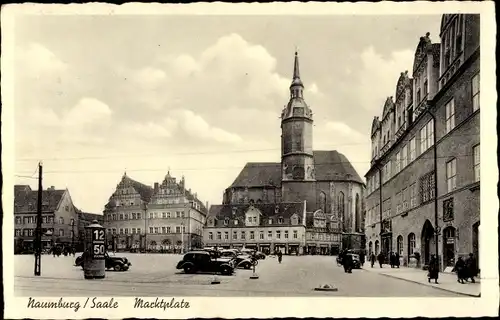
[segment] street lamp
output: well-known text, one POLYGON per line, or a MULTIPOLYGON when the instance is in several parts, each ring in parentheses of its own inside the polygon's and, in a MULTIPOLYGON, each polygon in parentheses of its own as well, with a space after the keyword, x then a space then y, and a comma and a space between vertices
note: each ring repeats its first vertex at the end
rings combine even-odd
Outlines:
POLYGON ((181 224, 181 253, 184 254, 184 221, 182 221, 181 224))
POLYGON ((146 252, 147 250, 147 212, 148 206, 146 202, 143 202, 144 218, 144 237, 144 246, 146 252))
POLYGON ((72 251, 75 251, 75 247, 74 243, 75 233, 74 229, 75 225, 75 220, 73 219, 71 219, 70 226, 71 224, 72 232, 71 230, 72 234, 71 236, 72 238, 72 251))

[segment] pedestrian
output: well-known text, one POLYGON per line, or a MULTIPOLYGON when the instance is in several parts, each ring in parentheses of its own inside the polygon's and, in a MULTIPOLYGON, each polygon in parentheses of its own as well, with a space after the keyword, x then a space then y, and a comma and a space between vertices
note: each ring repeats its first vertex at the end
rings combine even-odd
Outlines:
POLYGON ((352 255, 345 251, 344 258, 343 256, 342 262, 344 269, 345 272, 348 273, 352 273, 352 266, 353 262, 352 255))
POLYGON ((400 256, 398 252, 396 252, 395 255, 395 264, 398 269, 400 266, 400 256))
POLYGON ((464 280, 467 280, 468 272, 466 265, 467 264, 463 261, 462 257, 459 257, 456 262, 454 267, 452 270, 452 272, 456 272, 457 276, 457 282, 464 284, 464 280))
POLYGON ((439 264, 437 259, 435 255, 432 255, 429 263, 428 270, 428 281, 430 284, 431 280, 435 280, 435 283, 438 284, 439 268, 439 264))
POLYGON ((478 273, 478 268, 476 259, 474 257, 473 253, 469 253, 469 256, 465 262, 465 264, 467 275, 467 281, 469 277, 470 278, 472 283, 475 283, 475 281, 474 277, 476 277, 478 273))
POLYGON ((363 250, 360 254, 360 262, 361 266, 363 266, 365 262, 365 254, 363 250))
POLYGON ((380 268, 383 268, 384 256, 382 252, 380 252, 377 257, 379 264, 380 268))
POLYGON ((392 268, 394 268, 395 264, 395 257, 393 252, 391 251, 389 255, 389 260, 391 269, 392 268))
POLYGON ((373 268, 376 260, 376 257, 374 253, 372 252, 370 256, 371 268, 373 268))
POLYGON ((281 264, 282 260, 282 253, 280 249, 277 254, 278 258, 278 262, 281 264))

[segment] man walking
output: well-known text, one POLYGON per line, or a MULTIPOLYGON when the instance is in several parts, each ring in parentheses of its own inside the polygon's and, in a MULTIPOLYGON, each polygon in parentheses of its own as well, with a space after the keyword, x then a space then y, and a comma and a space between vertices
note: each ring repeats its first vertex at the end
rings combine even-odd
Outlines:
POLYGON ((478 271, 477 262, 472 253, 470 253, 469 256, 465 262, 466 272, 467 274, 467 278, 471 278, 471 282, 474 283, 475 283, 475 281, 474 277, 476 277, 478 273, 478 271))

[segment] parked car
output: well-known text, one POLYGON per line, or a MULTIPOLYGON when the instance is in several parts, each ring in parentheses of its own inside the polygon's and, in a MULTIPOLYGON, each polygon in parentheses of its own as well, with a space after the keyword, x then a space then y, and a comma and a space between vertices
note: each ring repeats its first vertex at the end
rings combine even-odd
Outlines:
MULTIPOLYGON (((360 269, 361 267, 360 257, 359 254, 349 252, 348 255, 352 256, 353 265, 353 269, 360 269)), ((337 265, 340 266, 342 265, 342 259, 340 255, 336 258, 337 265)))
POLYGON ((197 251, 193 251, 186 253, 181 261, 179 261, 176 267, 178 269, 183 269, 185 273, 189 274, 199 272, 209 272, 220 273, 224 275, 230 275, 234 273, 235 263, 232 258, 223 257, 219 257, 213 256, 210 252, 203 250, 199 250, 197 251))
MULTIPOLYGON (((108 271, 108 269, 112 269, 116 271, 127 271, 130 267, 132 265, 128 260, 128 259, 124 257, 110 256, 107 252, 105 255, 105 267, 108 271)), ((83 254, 75 259, 75 266, 84 268, 83 267, 84 261, 84 256, 89 253, 85 252, 83 254)))
POLYGON ((222 250, 220 253, 220 257, 225 258, 229 258, 233 260, 234 262, 235 267, 238 268, 250 269, 254 264, 257 265, 258 261, 251 256, 243 254, 238 254, 237 250, 226 249, 228 250, 222 250))
POLYGON ((262 253, 264 252, 256 251, 255 253, 255 257, 260 260, 262 259, 262 260, 266 258, 266 254, 262 253))

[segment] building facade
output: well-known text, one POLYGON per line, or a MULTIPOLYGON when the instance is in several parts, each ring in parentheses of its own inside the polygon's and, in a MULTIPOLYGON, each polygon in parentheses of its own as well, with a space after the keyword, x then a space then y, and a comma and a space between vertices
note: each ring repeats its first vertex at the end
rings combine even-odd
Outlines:
POLYGON ((372 124, 372 156, 371 167, 366 175, 367 185, 365 232, 369 251, 379 253, 399 252, 404 264, 414 266, 427 265, 432 254, 437 254, 442 269, 453 265, 457 258, 472 253, 479 259, 480 187, 480 96, 479 75, 480 67, 479 46, 479 15, 447 14, 442 17, 440 37, 442 43, 432 43, 429 33, 420 38, 416 51, 411 76, 406 72, 402 73, 396 85, 396 96, 388 98, 384 104, 382 118, 375 117, 372 124))
MULTIPOLYGON (((363 246, 364 230, 364 207, 363 202, 365 185, 347 158, 336 150, 318 151, 312 149, 313 139, 313 114, 303 97, 304 86, 300 76, 299 59, 296 52, 294 63, 293 79, 290 88, 290 99, 281 112, 281 162, 247 163, 235 180, 224 192, 222 206, 212 206, 208 216, 218 221, 225 219, 224 212, 231 212, 233 208, 246 207, 258 208, 266 219, 260 220, 262 228, 289 228, 293 225, 283 225, 265 224, 266 220, 273 210, 260 209, 260 205, 277 207, 290 206, 295 208, 299 204, 305 207, 306 216, 302 221, 305 234, 298 253, 327 254, 338 252, 341 247, 358 249, 363 246)), ((277 241, 276 246, 280 246, 277 236, 286 230, 275 230, 263 231, 266 242, 268 232, 274 235, 270 240, 277 241)), ((208 236, 217 232, 207 225, 205 234, 205 243, 210 243, 208 236)), ((289 213, 277 212, 275 216, 281 215, 285 221, 289 213)), ((231 228, 248 228, 240 224, 231 228)), ((301 232, 297 225, 297 235, 301 232)), ((300 216, 301 212, 294 212, 300 216)), ((216 225, 212 227, 226 227, 216 225)))
POLYGON ((108 235, 108 247, 117 250, 126 250, 179 251, 202 246, 202 230, 205 223, 207 208, 190 189, 186 189, 184 176, 179 182, 168 172, 162 183, 155 183, 153 188, 138 182, 128 177, 125 173, 105 207, 104 214, 105 227, 108 235))
MULTIPOLYGON (((55 245, 70 246, 78 242, 78 231, 79 222, 77 210, 73 204, 69 191, 66 189, 57 190, 52 186, 42 192, 42 249, 48 249, 55 245)), ((14 185, 14 245, 15 253, 28 252, 34 249, 35 231, 37 226, 38 190, 32 190, 29 185, 14 185)))

